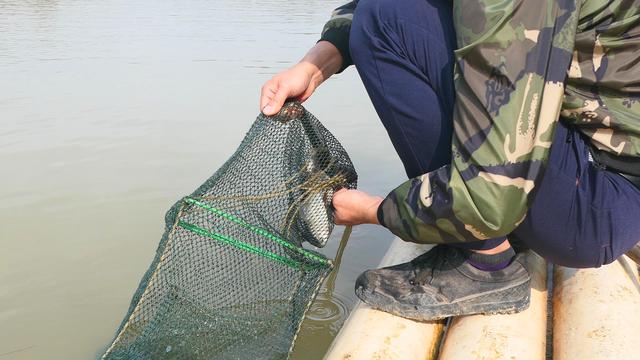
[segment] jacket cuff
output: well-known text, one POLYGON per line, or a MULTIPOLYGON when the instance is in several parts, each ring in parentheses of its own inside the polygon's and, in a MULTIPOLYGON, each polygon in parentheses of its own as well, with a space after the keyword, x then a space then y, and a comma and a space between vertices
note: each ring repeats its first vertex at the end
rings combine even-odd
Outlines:
POLYGON ((385 223, 384 222, 383 205, 386 200, 385 198, 380 204, 377 210, 376 215, 378 221, 380 225, 386 227, 385 223))
POLYGON ((322 36, 318 42, 323 41, 327 41, 334 45, 337 48, 341 55, 343 60, 342 65, 340 69, 337 73, 341 73, 343 71, 349 66, 353 64, 350 54, 349 47, 349 35, 350 27, 333 27, 335 28, 330 28, 323 32, 322 36))

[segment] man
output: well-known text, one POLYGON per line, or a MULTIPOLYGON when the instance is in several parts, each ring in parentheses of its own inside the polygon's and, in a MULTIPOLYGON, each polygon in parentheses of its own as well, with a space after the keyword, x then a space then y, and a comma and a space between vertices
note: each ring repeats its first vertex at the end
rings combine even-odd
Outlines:
POLYGON ((268 81, 262 89, 261 108, 266 115, 274 114, 288 97, 308 98, 325 79, 354 63, 378 114, 386 128, 410 179, 383 199, 353 190, 341 190, 333 196, 337 224, 380 223, 405 241, 441 244, 408 263, 363 273, 356 282, 356 295, 373 307, 405 317, 424 320, 474 313, 510 313, 528 307, 531 281, 522 258, 509 245, 516 240, 556 264, 573 267, 597 267, 613 261, 640 241, 640 0, 360 0, 339 7, 324 28, 321 39, 298 64, 268 81))

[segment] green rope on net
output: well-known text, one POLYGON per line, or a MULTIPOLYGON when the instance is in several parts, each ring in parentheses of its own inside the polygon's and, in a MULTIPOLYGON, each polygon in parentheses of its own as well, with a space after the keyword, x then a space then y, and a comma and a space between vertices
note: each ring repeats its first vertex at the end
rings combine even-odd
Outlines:
POLYGON ((267 251, 249 244, 237 240, 217 233, 212 232, 192 224, 187 223, 183 221, 179 221, 178 226, 201 235, 227 244, 246 251, 257 254, 266 258, 277 261, 293 268, 301 268, 302 264, 294 260, 286 258, 272 252, 267 251))
POLYGON ((184 199, 187 203, 195 205, 223 218, 242 226, 253 232, 276 242, 282 246, 299 254, 309 259, 327 266, 331 266, 331 261, 325 258, 321 257, 306 249, 297 247, 273 234, 263 229, 250 224, 243 220, 235 216, 193 198, 188 197, 184 199))

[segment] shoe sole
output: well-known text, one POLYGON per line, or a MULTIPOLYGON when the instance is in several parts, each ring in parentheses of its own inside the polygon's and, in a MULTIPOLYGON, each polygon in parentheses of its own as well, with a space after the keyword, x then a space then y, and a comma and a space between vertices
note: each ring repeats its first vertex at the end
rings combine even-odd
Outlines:
POLYGON ((481 314, 487 315, 500 314, 510 314, 520 312, 528 308, 530 303, 530 278, 524 282, 509 288, 482 295, 458 302, 428 306, 422 306, 406 305, 394 300, 390 301, 386 298, 382 298, 376 294, 366 293, 363 288, 356 288, 356 295, 365 303, 375 309, 383 311, 406 318, 423 321, 436 320, 454 316, 481 314))

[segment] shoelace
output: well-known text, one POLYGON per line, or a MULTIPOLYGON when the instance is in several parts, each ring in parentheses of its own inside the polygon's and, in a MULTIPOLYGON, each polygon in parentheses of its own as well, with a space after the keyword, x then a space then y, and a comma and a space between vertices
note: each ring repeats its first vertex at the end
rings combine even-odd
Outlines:
POLYGON ((446 246, 438 245, 429 252, 427 257, 423 258, 417 258, 411 261, 416 268, 416 277, 410 281, 411 285, 418 286, 424 285, 431 282, 436 275, 438 271, 447 261, 448 254, 451 250, 446 246))

